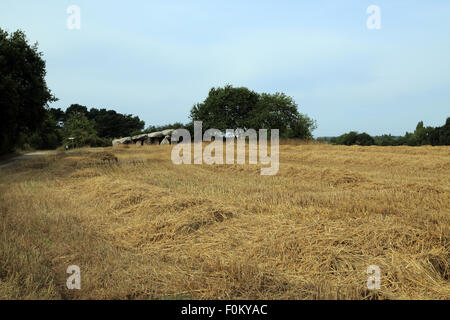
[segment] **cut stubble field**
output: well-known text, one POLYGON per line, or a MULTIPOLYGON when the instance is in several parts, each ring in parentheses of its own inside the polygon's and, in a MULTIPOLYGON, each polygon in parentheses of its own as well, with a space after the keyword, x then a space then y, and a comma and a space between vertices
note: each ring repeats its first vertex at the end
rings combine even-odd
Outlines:
POLYGON ((156 146, 83 149, 19 161, 0 169, 0 299, 358 299, 449 299, 450 171, 450 147, 370 147, 288 143, 280 145, 280 170, 276 176, 260 176, 260 165, 174 165, 170 158, 172 147, 156 146), (68 290, 66 268, 77 264, 81 270, 81 290, 68 290), (369 276, 366 271, 370 265, 378 265, 381 271, 381 289, 369 290, 366 283, 369 276))

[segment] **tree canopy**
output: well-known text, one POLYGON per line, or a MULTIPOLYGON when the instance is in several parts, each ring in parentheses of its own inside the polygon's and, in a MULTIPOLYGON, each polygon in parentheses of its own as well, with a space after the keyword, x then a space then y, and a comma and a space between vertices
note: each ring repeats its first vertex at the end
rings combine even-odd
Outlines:
POLYGON ((368 134, 364 132, 360 133, 353 131, 350 132, 342 135, 337 138, 335 142, 337 144, 348 145, 352 145, 356 144, 366 146, 373 145, 375 142, 373 137, 372 137, 368 134))
POLYGON ((307 139, 312 138, 312 132, 316 127, 316 122, 305 115, 298 112, 298 106, 292 98, 282 93, 269 94, 265 93, 260 94, 243 87, 236 88, 230 85, 220 88, 212 88, 204 102, 194 105, 190 113, 191 120, 196 121, 202 121, 205 129, 213 128, 221 130, 242 128, 243 129, 253 128, 254 129, 280 129, 280 137, 287 138, 298 138, 307 139))
POLYGON ((46 118, 46 108, 49 102, 56 101, 56 99, 48 88, 45 80, 46 70, 46 66, 45 62, 42 58, 42 53, 39 52, 37 43, 33 45, 29 44, 24 33, 20 30, 10 34, 0 28, 0 117, 2 121, 0 128, 0 153, 4 153, 12 151, 19 143, 19 138, 22 133, 31 133, 38 129, 46 118))
MULTIPOLYGON (((33 46, 29 44, 24 33, 19 30, 10 34, 0 28, 0 115, 2 122, 0 129, 0 154, 10 152, 16 147, 28 145, 38 149, 55 149, 70 137, 76 138, 76 145, 104 146, 109 145, 112 138, 131 136, 143 132, 145 123, 136 116, 121 113, 103 108, 91 108, 78 104, 72 104, 64 111, 60 108, 49 108, 49 103, 57 100, 47 86, 45 79, 46 73, 46 64, 36 42, 33 46)), ((185 124, 177 123, 160 126, 149 126, 144 132, 160 131, 169 128, 186 128, 193 134, 193 121, 202 121, 204 130, 215 128, 223 131, 227 129, 279 129, 281 138, 290 138, 311 139, 313 130, 317 128, 316 121, 298 111, 298 106, 293 98, 283 93, 258 93, 245 87, 235 87, 228 85, 224 87, 211 88, 204 102, 195 104, 190 111, 191 122, 185 124)), ((362 145, 450 145, 450 118, 440 127, 426 127, 422 121, 418 123, 413 133, 406 132, 404 136, 398 137, 387 135, 373 137, 366 133, 350 132, 334 138, 327 138, 331 143, 349 145, 357 144, 362 145)))
POLYGON ((81 112, 71 112, 68 117, 65 123, 62 131, 64 140, 63 139, 64 144, 71 146, 72 142, 69 138, 73 138, 73 143, 76 147, 80 147, 87 146, 94 147, 107 146, 111 145, 111 140, 107 139, 103 139, 99 137, 95 128, 95 123, 87 118, 85 114, 81 112))
POLYGON ((82 105, 76 104, 71 104, 66 110, 65 112, 66 118, 70 116, 71 114, 76 113, 84 114, 86 116, 88 115, 88 111, 87 107, 82 105))
POLYGON ((116 137, 129 136, 139 132, 143 129, 145 123, 136 116, 120 114, 113 110, 91 108, 90 110, 85 106, 78 104, 73 104, 67 108, 65 112, 60 109, 49 108, 49 116, 53 121, 54 128, 56 125, 56 121, 63 121, 64 125, 62 130, 61 137, 64 141, 60 139, 60 143, 64 142, 67 145, 72 145, 68 138, 75 138, 75 146, 107 146, 111 144, 111 139, 116 137))
POLYGON ((129 136, 141 131, 144 127, 145 123, 139 119, 139 117, 126 114, 120 114, 113 110, 91 108, 87 114, 86 113, 88 119, 93 121, 94 125, 99 137, 104 138, 111 138, 129 136))
POLYGON ((77 104, 73 104, 64 111, 60 108, 51 108, 47 109, 45 119, 41 126, 33 133, 21 138, 24 143, 35 149, 55 149, 63 144, 72 146, 72 142, 66 139, 70 137, 76 138, 73 145, 78 146, 110 146, 112 138, 137 134, 143 129, 145 123, 136 116, 120 114, 113 110, 91 108, 89 111, 87 107, 77 104), (61 125, 59 121, 63 122, 61 125))
POLYGON ((331 138, 330 142, 335 144, 344 145, 372 145, 389 146, 406 145, 410 146, 431 145, 450 145, 450 116, 442 127, 430 127, 432 126, 425 127, 423 121, 420 121, 417 125, 415 131, 412 133, 406 132, 404 136, 396 137, 389 135, 384 135, 372 137, 366 133, 360 133, 353 131, 351 131, 338 137, 331 138))

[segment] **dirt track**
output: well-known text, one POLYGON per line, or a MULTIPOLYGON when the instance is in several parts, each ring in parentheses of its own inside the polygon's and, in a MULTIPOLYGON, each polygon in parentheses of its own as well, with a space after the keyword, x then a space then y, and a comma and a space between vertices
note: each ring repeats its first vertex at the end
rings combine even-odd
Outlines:
POLYGON ((36 151, 38 152, 33 152, 24 154, 7 160, 3 161, 0 162, 0 168, 3 168, 8 166, 11 165, 17 161, 21 160, 34 158, 36 157, 54 154, 57 152, 53 151, 36 151))

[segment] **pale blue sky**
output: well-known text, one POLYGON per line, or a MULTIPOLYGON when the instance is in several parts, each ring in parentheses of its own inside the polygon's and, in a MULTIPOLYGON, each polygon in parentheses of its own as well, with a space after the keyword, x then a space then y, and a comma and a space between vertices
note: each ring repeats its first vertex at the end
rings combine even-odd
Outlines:
POLYGON ((99 108, 103 107, 137 115, 149 125, 188 120, 189 111, 193 104, 204 100, 210 88, 227 84, 247 87, 259 92, 283 92, 293 97, 299 106, 299 110, 317 120, 319 126, 314 136, 338 135, 350 130, 365 131, 371 134, 391 133, 397 135, 413 130, 418 121, 423 120, 426 125, 442 125, 450 112, 450 1, 395 0, 345 1, 330 0, 312 1, 213 1, 118 1, 46 0, 40 1, 0 0, 0 27, 9 31, 23 29, 33 43, 37 41, 47 63, 47 84, 60 100, 52 106, 66 109, 72 102, 99 108), (66 8, 73 3, 81 8, 81 30, 68 30, 66 8), (368 30, 366 8, 373 4, 381 7, 381 30, 368 30))

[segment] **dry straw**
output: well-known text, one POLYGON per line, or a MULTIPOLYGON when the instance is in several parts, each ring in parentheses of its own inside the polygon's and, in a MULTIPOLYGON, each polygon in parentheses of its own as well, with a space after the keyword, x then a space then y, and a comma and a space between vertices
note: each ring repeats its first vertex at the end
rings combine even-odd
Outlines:
POLYGON ((170 147, 165 146, 89 149, 28 160, 0 169, 0 298, 112 299, 241 299, 449 299, 450 147, 351 147, 290 143, 280 146, 280 170, 277 176, 260 176, 258 166, 222 165, 173 165, 170 159, 170 147), (82 290, 66 290, 67 265, 80 265, 82 278, 82 290), (381 267, 381 290, 368 291, 366 269, 370 264, 381 267))

